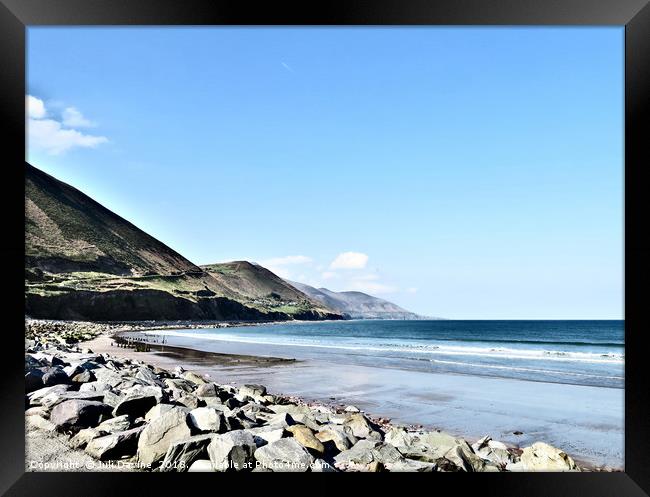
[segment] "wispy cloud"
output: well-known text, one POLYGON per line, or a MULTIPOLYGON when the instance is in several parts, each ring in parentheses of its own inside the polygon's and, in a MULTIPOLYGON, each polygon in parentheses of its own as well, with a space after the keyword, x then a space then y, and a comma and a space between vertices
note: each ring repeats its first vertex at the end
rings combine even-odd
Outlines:
POLYGON ((368 259, 368 255, 358 252, 345 252, 340 254, 334 259, 330 265, 330 269, 362 269, 366 266, 368 259))
POLYGON ((42 150, 51 155, 59 155, 75 148, 94 148, 103 143, 109 142, 106 137, 86 134, 74 128, 94 125, 78 111, 72 107, 66 108, 62 114, 61 121, 48 116, 48 112, 43 100, 27 94, 26 99, 26 107, 28 119, 27 125, 28 143, 29 148, 42 150))
POLYGON ((86 119, 80 111, 74 107, 66 107, 62 113, 62 125, 69 127, 95 127, 97 124, 87 119, 86 119))
POLYGON ((285 279, 291 279, 292 275, 291 271, 287 267, 304 265, 312 262, 312 258, 302 255, 290 255, 292 256, 277 257, 264 260, 259 262, 262 266, 268 269, 277 275, 285 279))

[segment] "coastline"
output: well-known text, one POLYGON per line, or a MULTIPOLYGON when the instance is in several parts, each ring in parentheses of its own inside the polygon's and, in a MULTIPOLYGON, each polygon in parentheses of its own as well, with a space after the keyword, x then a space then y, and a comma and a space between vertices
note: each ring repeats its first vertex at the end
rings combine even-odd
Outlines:
MULTIPOLYGON (((314 377, 309 371, 315 369, 326 376, 328 364, 316 364, 310 360, 289 360, 277 357, 228 352, 218 353, 195 349, 184 346, 172 346, 148 342, 152 350, 145 352, 138 352, 128 348, 118 348, 110 345, 112 335, 104 335, 84 344, 95 350, 141 360, 159 367, 171 368, 181 366, 212 377, 214 381, 236 385, 252 382, 262 382, 275 393, 313 405, 322 405, 332 409, 340 409, 349 404, 354 404, 373 419, 410 429, 429 429, 440 430, 473 443, 486 435, 498 436, 510 449, 518 450, 537 441, 549 441, 550 432, 536 432, 523 422, 529 415, 522 413, 507 415, 503 431, 493 432, 480 422, 467 423, 463 422, 448 423, 451 417, 462 419, 456 407, 450 410, 443 409, 443 420, 433 423, 422 423, 415 404, 422 403, 444 405, 463 389, 463 383, 453 382, 460 377, 451 376, 452 383, 446 386, 439 383, 439 391, 421 393, 412 405, 398 400, 394 406, 387 408, 380 398, 383 393, 396 394, 375 389, 351 387, 352 393, 331 395, 320 386, 325 382, 319 377, 314 377), (526 432, 522 435, 512 435, 522 429, 526 432), (284 367, 291 364, 296 365, 289 370, 284 367), (304 378, 296 381, 289 378, 304 378)), ((569 454, 581 467, 591 471, 620 471, 622 467, 597 462, 594 458, 583 457, 574 450, 569 454)), ((336 365, 338 384, 343 384, 348 377, 373 376, 374 371, 336 365)), ((550 387, 546 397, 557 395, 567 385, 555 384, 539 384, 542 389, 550 387)), ((392 370, 391 376, 410 373, 402 371, 392 370)), ((527 387, 526 382, 512 380, 515 385, 527 387)), ((577 387, 590 396, 589 387, 577 387)), ((557 440, 551 440, 550 444, 563 447, 557 440)), ((481 412, 483 418, 490 412, 481 412)), ((485 381, 496 381, 486 377, 485 381)))
MULTIPOLYGON (((305 367, 300 361, 293 361, 278 357, 263 357, 258 355, 209 352, 187 348, 156 344, 152 344, 152 350, 148 352, 137 352, 133 349, 117 347, 112 344, 114 334, 126 331, 137 331, 133 328, 142 327, 142 323, 134 324, 130 322, 130 326, 119 325, 104 327, 104 324, 97 324, 94 337, 79 343, 84 348, 89 348, 96 354, 105 354, 137 363, 149 364, 154 370, 172 370, 179 366, 186 370, 192 370, 201 375, 212 374, 208 380, 227 385, 233 388, 241 388, 250 377, 264 372, 263 379, 272 371, 287 371, 296 370, 292 366, 305 367)), ((341 413, 345 412, 344 398, 330 398, 330 402, 309 391, 297 393, 288 385, 280 389, 272 388, 273 395, 288 402, 341 413)), ((376 417, 364 412, 376 413, 381 410, 368 407, 362 402, 358 404, 366 418, 387 432, 393 429, 422 430, 422 424, 394 423, 384 417, 376 417)), ((583 471, 618 471, 609 467, 601 467, 570 454, 583 471)), ((178 323, 174 322, 168 325, 146 326, 145 330, 179 328, 178 323)), ((510 444, 503 445, 497 442, 514 454, 522 452, 522 447, 510 444)), ((455 431, 444 430, 457 438, 468 434, 455 431)), ((214 323, 215 327, 233 326, 231 323, 214 323)), ((468 445, 480 441, 476 436, 468 439, 468 445)), ((367 395, 368 406, 373 406, 372 395, 367 395)), ((86 325, 77 323, 69 326, 74 329, 86 325)), ((205 327, 202 323, 191 328, 205 327)), ((48 323, 41 323, 47 329, 48 323)), ((429 399, 435 401, 440 399, 429 399)))

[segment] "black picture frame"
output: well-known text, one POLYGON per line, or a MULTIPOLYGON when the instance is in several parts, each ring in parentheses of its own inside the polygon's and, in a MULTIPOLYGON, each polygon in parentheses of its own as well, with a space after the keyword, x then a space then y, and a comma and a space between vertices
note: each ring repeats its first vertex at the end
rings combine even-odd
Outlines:
MULTIPOLYGON (((646 134, 642 131, 649 128, 650 86, 650 7, 647 0, 388 0, 325 0, 296 3, 252 3, 239 0, 0 0, 0 109, 5 139, 2 193, 3 235, 0 247, 7 292, 3 296, 4 317, 3 338, 6 344, 2 355, 0 427, 0 491, 9 495, 105 495, 149 493, 155 484, 169 488, 171 476, 144 477, 131 473, 25 473, 24 434, 24 382, 21 374, 24 302, 18 287, 24 287, 24 180, 22 164, 25 159, 25 69, 26 27, 34 25, 440 25, 625 25, 625 332, 626 356, 625 395, 625 471, 616 473, 535 473, 476 475, 439 474, 434 483, 419 482, 439 491, 442 482, 485 495, 519 495, 643 496, 650 492, 650 387, 650 375, 646 367, 644 286, 649 276, 650 242, 643 218, 645 198, 642 170, 650 164, 646 134)), ((253 478, 247 475, 247 485, 257 486, 253 478)), ((200 480, 212 486, 215 480, 200 480)), ((370 477, 359 475, 367 484, 370 477)))

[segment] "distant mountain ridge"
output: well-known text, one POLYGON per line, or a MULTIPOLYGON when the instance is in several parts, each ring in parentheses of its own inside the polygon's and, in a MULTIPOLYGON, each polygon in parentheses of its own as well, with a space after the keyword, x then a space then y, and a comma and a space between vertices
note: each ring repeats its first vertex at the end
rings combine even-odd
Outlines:
POLYGON ((361 292, 355 291, 334 292, 325 288, 316 288, 302 283, 291 281, 287 281, 292 285, 299 290, 313 299, 323 304, 333 311, 343 314, 353 319, 397 319, 401 320, 414 319, 431 319, 408 311, 393 303, 361 292))

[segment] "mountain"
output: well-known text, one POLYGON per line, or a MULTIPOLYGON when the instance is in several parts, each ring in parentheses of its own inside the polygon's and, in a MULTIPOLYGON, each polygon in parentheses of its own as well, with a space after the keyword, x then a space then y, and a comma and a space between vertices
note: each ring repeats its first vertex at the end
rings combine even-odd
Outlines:
POLYGON ((257 264, 246 261, 232 261, 234 262, 221 263, 201 266, 201 268, 213 277, 220 285, 236 295, 237 300, 248 305, 261 307, 294 314, 311 310, 325 314, 334 314, 330 309, 319 301, 311 298, 269 270, 257 264))
POLYGON ((289 281, 290 284, 313 299, 321 303, 333 311, 343 314, 353 319, 425 319, 423 317, 408 311, 388 301, 356 291, 334 292, 324 288, 317 288, 301 283, 289 281))
POLYGON ((25 163, 25 313, 33 318, 102 320, 108 321, 149 320, 254 320, 333 319, 342 318, 296 290, 290 299, 283 299, 291 292, 287 289, 277 294, 281 297, 263 300, 265 288, 276 288, 279 278, 269 271, 257 270, 254 281, 239 280, 240 289, 234 280, 203 269, 75 188, 25 163))

